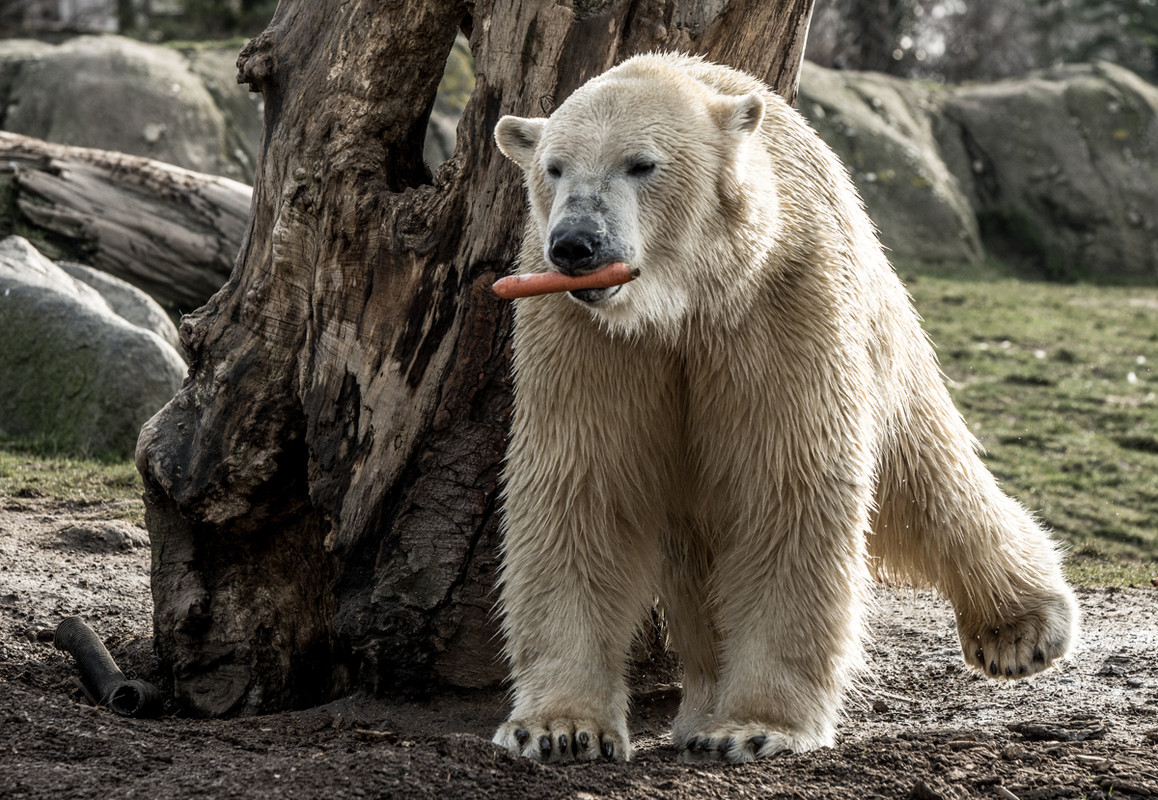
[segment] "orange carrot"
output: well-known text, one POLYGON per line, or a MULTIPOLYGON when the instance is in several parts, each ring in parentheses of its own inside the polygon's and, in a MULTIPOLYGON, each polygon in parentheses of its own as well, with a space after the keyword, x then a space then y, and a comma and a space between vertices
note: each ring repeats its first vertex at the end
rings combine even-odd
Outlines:
POLYGON ((638 276, 640 271, 622 262, 613 262, 593 272, 578 276, 569 276, 555 271, 507 276, 495 282, 492 288, 501 298, 512 299, 584 289, 608 288, 626 283, 638 276))

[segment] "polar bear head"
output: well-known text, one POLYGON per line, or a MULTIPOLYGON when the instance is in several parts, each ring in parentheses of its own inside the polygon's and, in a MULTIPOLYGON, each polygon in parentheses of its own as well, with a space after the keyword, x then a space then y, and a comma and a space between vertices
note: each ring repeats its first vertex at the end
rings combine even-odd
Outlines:
POLYGON ((768 154, 760 141, 766 101, 758 85, 713 87, 699 77, 696 69, 723 69, 686 56, 639 56, 583 85, 548 118, 502 117, 494 132, 500 150, 524 170, 531 211, 523 257, 531 271, 551 269, 579 275, 619 260, 639 269, 640 277, 625 286, 572 292, 571 296, 614 329, 630 333, 652 324, 674 335, 688 314, 721 299, 745 271, 757 267, 770 225, 763 219, 774 212, 768 154))

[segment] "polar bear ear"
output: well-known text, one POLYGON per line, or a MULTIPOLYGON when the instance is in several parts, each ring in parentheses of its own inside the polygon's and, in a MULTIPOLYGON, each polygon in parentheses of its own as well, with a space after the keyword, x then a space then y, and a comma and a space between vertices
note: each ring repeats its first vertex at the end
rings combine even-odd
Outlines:
POLYGON ((759 93, 752 93, 747 95, 719 97, 710 108, 710 112, 725 135, 731 141, 733 149, 720 173, 718 187, 723 209, 735 211, 744 205, 745 192, 743 188, 747 173, 750 137, 759 130, 765 114, 765 101, 759 93))
POLYGON ((523 118, 507 115, 500 119, 495 130, 495 140, 501 152, 525 170, 529 169, 533 161, 535 151, 541 138, 546 119, 538 118, 523 118))
POLYGON ((715 101, 712 111, 713 115, 722 129, 740 135, 750 134, 759 129, 765 113, 765 101, 759 93, 754 92, 743 96, 726 96, 715 101))

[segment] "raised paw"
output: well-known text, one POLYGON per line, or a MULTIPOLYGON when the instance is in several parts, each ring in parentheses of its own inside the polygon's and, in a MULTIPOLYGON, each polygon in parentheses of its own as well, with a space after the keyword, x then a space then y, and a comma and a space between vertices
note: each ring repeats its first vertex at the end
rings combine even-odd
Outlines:
POLYGON ((625 731, 615 731, 605 728, 590 720, 555 719, 545 724, 541 721, 521 720, 511 720, 500 725, 493 738, 494 743, 506 748, 516 755, 549 762, 592 761, 603 759, 622 762, 631 759, 632 749, 625 731))
POLYGON ((735 763, 746 762, 792 752, 803 752, 814 747, 800 737, 759 723, 717 723, 690 737, 684 744, 678 760, 685 763, 709 761, 721 761, 735 763))
POLYGON ((978 621, 965 614, 958 614, 957 623, 959 638, 966 663, 993 679, 1014 680, 1026 677, 1044 670, 1066 655, 1077 636, 1077 607, 1073 596, 1067 592, 1021 604, 1022 611, 996 621, 978 621))

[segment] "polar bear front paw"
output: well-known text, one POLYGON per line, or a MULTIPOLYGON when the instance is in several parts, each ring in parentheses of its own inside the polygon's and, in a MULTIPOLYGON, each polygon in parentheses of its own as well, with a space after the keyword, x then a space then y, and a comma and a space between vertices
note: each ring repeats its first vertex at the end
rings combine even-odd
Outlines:
POLYGON ((813 744, 801 737, 757 722, 741 723, 716 723, 690 737, 683 745, 679 760, 684 763, 692 763, 708 761, 722 761, 734 763, 747 762, 788 753, 802 752, 815 748, 813 744))
POLYGON ((618 731, 606 728, 591 720, 556 719, 545 725, 541 721, 511 720, 501 725, 493 738, 494 743, 524 757, 550 762, 593 761, 603 758, 609 760, 622 762, 631 759, 632 749, 626 730, 618 731))
POLYGON ((965 659, 968 664, 994 679, 1015 680, 1043 671, 1068 652, 1077 634, 1077 606, 1072 594, 1066 592, 1037 600, 1031 604, 1023 604, 1020 613, 996 621, 980 622, 966 614, 959 614, 957 620, 959 638, 965 659))

